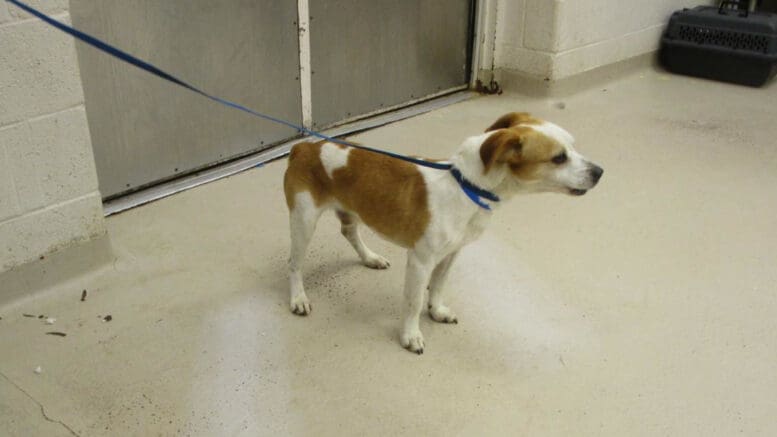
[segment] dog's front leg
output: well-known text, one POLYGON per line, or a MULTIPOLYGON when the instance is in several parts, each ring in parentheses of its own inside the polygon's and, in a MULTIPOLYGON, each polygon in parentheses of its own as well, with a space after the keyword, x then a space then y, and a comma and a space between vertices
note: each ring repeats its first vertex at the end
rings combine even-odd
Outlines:
POLYGON ((442 323, 458 323, 457 317, 450 308, 445 304, 445 283, 452 264, 458 254, 458 249, 444 258, 435 268, 432 273, 429 288, 430 295, 429 300, 429 313, 433 320, 442 323))
POLYGON ((400 339, 402 346, 415 353, 422 354, 424 349, 424 339, 419 327, 419 321, 425 295, 425 291, 434 267, 434 262, 428 257, 419 256, 417 252, 409 249, 408 254, 406 272, 404 295, 405 299, 405 318, 400 339))

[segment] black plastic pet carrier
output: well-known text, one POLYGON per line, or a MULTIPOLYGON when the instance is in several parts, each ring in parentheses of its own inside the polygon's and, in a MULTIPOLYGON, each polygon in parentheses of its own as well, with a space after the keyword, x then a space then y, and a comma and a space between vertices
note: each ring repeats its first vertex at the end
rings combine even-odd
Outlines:
POLYGON ((751 12, 740 7, 741 2, 731 1, 723 1, 720 7, 702 6, 675 12, 671 17, 661 41, 660 58, 662 64, 670 71, 678 73, 754 86, 761 86, 777 72, 777 14, 765 12, 751 12))

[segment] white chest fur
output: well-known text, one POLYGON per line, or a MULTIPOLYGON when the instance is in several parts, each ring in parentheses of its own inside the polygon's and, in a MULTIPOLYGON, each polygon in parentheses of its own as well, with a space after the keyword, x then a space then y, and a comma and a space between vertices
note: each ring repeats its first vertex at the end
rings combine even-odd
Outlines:
POLYGON ((428 198, 428 205, 431 217, 430 223, 422 240, 421 239, 415 249, 434 257, 443 257, 458 250, 463 246, 478 238, 490 220, 491 212, 481 208, 469 199, 449 172, 424 168, 420 170, 427 184, 428 198))

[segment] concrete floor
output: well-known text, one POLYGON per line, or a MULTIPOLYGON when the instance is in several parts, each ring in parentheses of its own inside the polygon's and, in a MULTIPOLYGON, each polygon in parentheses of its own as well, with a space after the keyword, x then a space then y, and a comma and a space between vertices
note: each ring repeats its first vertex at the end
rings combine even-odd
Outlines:
POLYGON ((550 194, 519 198, 500 208, 484 238, 466 249, 452 272, 453 304, 461 323, 447 326, 422 319, 427 345, 423 357, 408 353, 397 344, 404 252, 368 234, 369 245, 395 262, 391 270, 375 271, 361 267, 331 216, 321 221, 308 256, 306 281, 314 312, 304 319, 288 311, 285 265, 288 235, 281 185, 283 160, 110 218, 108 224, 116 259, 113 265, 0 308, 0 435, 397 435, 688 436, 777 435, 777 235, 774 228, 777 209, 776 84, 764 89, 750 89, 645 70, 565 99, 544 99, 507 95, 479 98, 360 135, 362 142, 409 153, 446 157, 465 136, 478 133, 504 112, 524 109, 561 124, 577 136, 579 149, 607 169, 601 184, 582 199, 550 194), (57 317, 53 327, 21 313, 57 317), (67 332, 67 338, 44 335, 51 330, 67 332), (82 289, 88 289, 87 301, 79 302, 82 289))

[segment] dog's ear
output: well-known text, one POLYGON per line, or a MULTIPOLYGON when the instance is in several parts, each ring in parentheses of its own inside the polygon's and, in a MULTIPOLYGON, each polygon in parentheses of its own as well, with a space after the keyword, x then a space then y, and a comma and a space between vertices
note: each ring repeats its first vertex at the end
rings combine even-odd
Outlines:
POLYGON ((521 162, 521 155, 523 144, 522 133, 514 131, 503 131, 496 132, 488 137, 483 143, 480 148, 480 156, 484 166, 484 173, 487 173, 494 165, 502 163, 515 164, 521 162))
POLYGON ((533 117, 528 113, 524 112, 519 113, 513 112, 504 115, 494 122, 485 132, 489 132, 495 130, 513 127, 521 124, 536 123, 540 121, 533 117))

